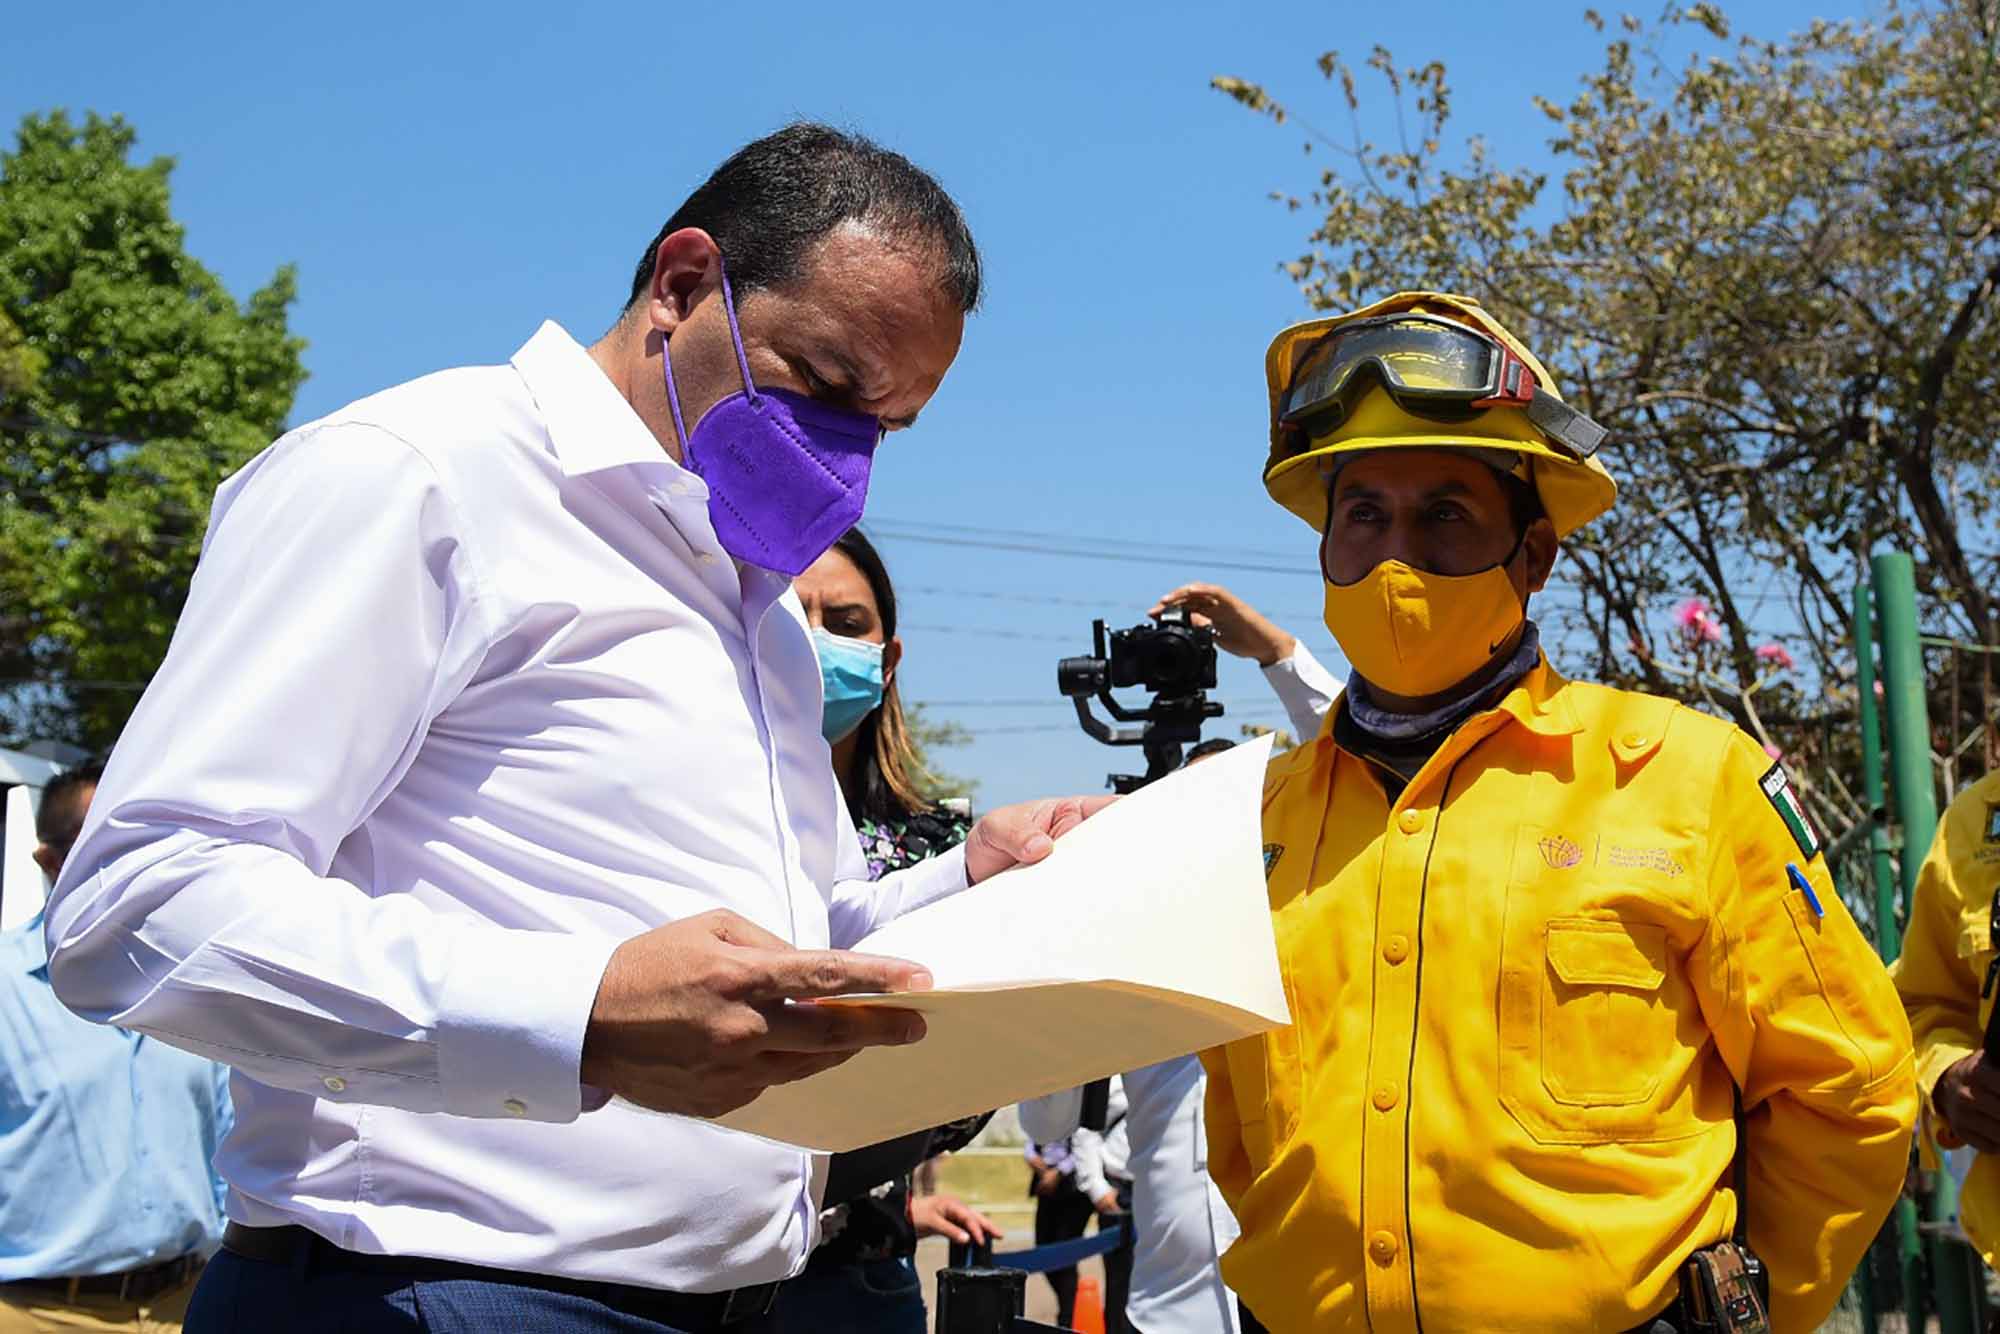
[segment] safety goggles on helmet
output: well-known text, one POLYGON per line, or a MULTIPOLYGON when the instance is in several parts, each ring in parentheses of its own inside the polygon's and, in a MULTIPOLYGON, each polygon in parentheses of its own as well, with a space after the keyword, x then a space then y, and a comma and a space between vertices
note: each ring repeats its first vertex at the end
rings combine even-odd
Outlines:
POLYGON ((1606 434, 1604 428, 1540 387, 1534 371, 1499 339, 1453 321, 1419 313, 1396 313, 1343 324, 1327 332, 1306 350, 1279 409, 1280 425, 1318 434, 1337 425, 1357 398, 1378 383, 1410 414, 1436 420, 1463 420, 1477 412, 1501 406, 1517 407, 1552 445, 1580 461, 1594 454, 1606 434))

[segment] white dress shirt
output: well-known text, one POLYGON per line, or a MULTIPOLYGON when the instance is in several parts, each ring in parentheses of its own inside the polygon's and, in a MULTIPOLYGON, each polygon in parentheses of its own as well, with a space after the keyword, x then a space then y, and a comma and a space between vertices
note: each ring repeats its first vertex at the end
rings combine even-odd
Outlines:
POLYGON ((286 435, 224 484, 172 648, 121 739, 47 914, 54 984, 69 1007, 233 1065, 237 1123, 218 1155, 233 1218, 252 1225, 303 1224, 343 1247, 691 1291, 716 1291, 788 1276, 812 1245, 823 1159, 699 1121, 644 1112, 579 1086, 580 1047, 599 981, 617 943, 659 925, 722 906, 803 947, 849 944, 894 915, 965 887, 958 853, 871 884, 820 734, 821 680, 803 613, 785 578, 735 564, 716 542, 702 480, 676 465, 578 343, 548 323, 504 366, 450 370, 380 393, 286 435))
POLYGON ((1329 710, 1341 692, 1342 686, 1300 641, 1295 641, 1296 647, 1291 655, 1262 669, 1266 680, 1285 709, 1298 745, 1304 745, 1315 739, 1329 710))
MULTIPOLYGON (((1239 1327, 1234 1296, 1222 1282, 1218 1258, 1238 1237, 1237 1223, 1208 1174, 1203 1107, 1206 1079, 1198 1057, 1188 1055, 1130 1072, 1121 1077, 1128 1112, 1122 1124, 1129 1137, 1136 1241, 1126 1315, 1139 1334, 1233 1334, 1239 1327)), ((1070 1089, 1019 1104, 1023 1132, 1036 1141, 1054 1140, 1078 1131, 1083 1090, 1070 1089)))

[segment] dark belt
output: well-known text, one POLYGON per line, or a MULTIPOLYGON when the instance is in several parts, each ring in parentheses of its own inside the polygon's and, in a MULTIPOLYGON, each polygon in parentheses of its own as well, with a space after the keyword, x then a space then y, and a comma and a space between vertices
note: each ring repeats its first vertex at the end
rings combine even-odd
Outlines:
POLYGON ((202 1256, 188 1254, 171 1260, 116 1273, 18 1280, 0 1284, 6 1290, 54 1294, 73 1304, 80 1295, 110 1296, 120 1300, 141 1303, 162 1292, 182 1285, 200 1272, 204 1264, 202 1256))
POLYGON ((252 1261, 308 1268, 358 1270, 406 1275, 414 1279, 463 1279, 561 1292, 599 1301, 621 1311, 692 1330, 719 1329, 764 1316, 773 1309, 781 1284, 771 1283, 714 1293, 688 1294, 617 1283, 528 1273, 443 1259, 361 1253, 341 1248, 302 1226, 252 1227, 230 1222, 225 1230, 223 1245, 229 1252, 252 1261))

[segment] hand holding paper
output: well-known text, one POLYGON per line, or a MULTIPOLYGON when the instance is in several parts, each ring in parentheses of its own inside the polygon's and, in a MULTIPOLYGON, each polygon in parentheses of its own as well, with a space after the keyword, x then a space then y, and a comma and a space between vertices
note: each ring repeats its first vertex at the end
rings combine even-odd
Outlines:
POLYGON ((1183 770, 1102 811, 1061 838, 1047 857, 899 919, 857 944, 860 951, 911 960, 931 971, 936 989, 914 994, 840 997, 818 1005, 913 1010, 925 1016, 929 1034, 911 1047, 870 1047, 834 1069, 768 1090, 756 1101, 721 1118, 724 1125, 808 1147, 839 1152, 1289 1023, 1263 884, 1260 824, 1262 780, 1272 744, 1265 739, 1183 770))

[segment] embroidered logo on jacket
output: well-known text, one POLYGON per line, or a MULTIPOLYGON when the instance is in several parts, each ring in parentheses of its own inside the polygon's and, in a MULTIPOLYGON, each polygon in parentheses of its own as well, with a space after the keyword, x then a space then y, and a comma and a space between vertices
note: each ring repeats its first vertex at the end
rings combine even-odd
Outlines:
POLYGON ((1684 868, 1668 851, 1661 849, 1610 845, 1605 848, 1604 863, 1614 868, 1651 870, 1671 876, 1677 876, 1684 873, 1684 868))
POLYGON ((1539 840, 1538 846, 1543 859, 1551 868, 1560 869, 1572 868, 1580 863, 1583 854, 1579 845, 1567 838, 1559 835, 1550 835, 1539 840))
POLYGON ((1263 859, 1265 873, 1268 879, 1273 872, 1285 849, 1284 845, 1276 843, 1268 843, 1263 846, 1263 859))

